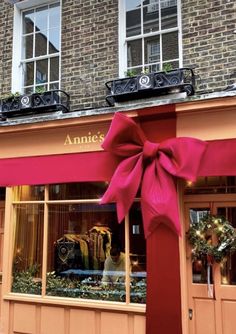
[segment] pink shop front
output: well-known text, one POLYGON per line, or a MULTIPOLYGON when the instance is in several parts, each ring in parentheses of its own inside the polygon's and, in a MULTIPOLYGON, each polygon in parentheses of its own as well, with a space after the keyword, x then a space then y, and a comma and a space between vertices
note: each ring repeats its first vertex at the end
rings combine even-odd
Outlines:
MULTIPOLYGON (((233 313, 236 297, 228 305, 225 299, 217 300, 217 278, 214 278, 215 299, 207 296, 207 283, 191 281, 200 273, 191 272, 192 261, 188 262, 189 248, 185 235, 189 227, 188 209, 217 210, 210 204, 217 201, 210 192, 202 193, 199 189, 214 182, 214 189, 221 185, 225 190, 229 185, 229 177, 236 174, 236 147, 229 121, 221 131, 214 130, 222 117, 221 108, 230 119, 236 98, 223 98, 153 107, 123 112, 117 124, 117 117, 111 114, 58 121, 13 126, 0 133, 1 142, 5 143, 0 162, 0 185, 6 188, 4 231, 2 303, 1 318, 5 334, 73 334, 77 333, 128 334, 173 334, 202 334, 201 330, 193 324, 196 318, 205 325, 201 310, 211 313, 217 307, 227 315, 233 313), (104 281, 104 264, 114 243, 118 245, 125 257, 125 269, 114 280, 104 281), (187 146, 182 154, 178 147, 180 141, 177 137, 195 137, 201 148, 196 150, 187 146), (165 207, 154 201, 155 211, 144 199, 157 189, 164 197, 165 207), (209 118, 214 115, 206 132, 200 120, 203 116, 209 118), (162 173, 166 160, 162 152, 175 163, 162 173), (120 174, 120 180, 127 174, 117 189, 111 181, 120 174), (116 151, 117 138, 119 144, 124 145, 126 154, 120 150, 116 151), (101 148, 104 137, 109 138, 110 143, 101 148), (198 179, 192 188, 185 182, 198 179), (175 207, 178 201, 180 210, 176 216, 175 207), (193 294, 196 289, 202 289, 197 297, 193 294), (111 122, 115 128, 107 135, 111 122), (195 318, 190 320, 189 309, 193 312, 195 318), (106 192, 104 203, 100 203, 106 192), (149 212, 156 217, 150 218, 149 212)), ((226 334, 233 334, 229 327, 224 327, 225 320, 221 320, 226 334)), ((228 199, 228 208, 233 206, 233 192, 228 199)), ((234 296, 233 282, 230 286, 234 296)), ((215 328, 208 333, 217 333, 215 328)), ((235 181, 231 177, 232 188, 235 181)))

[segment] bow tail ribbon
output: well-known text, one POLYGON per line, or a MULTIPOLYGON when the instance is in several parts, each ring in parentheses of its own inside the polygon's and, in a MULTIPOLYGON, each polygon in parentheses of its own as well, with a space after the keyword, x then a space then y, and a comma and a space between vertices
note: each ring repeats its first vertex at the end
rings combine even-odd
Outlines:
POLYGON ((142 180, 141 199, 142 214, 144 223, 144 231, 146 238, 150 235, 159 224, 163 223, 169 226, 173 231, 179 235, 181 235, 181 230, 180 226, 177 196, 176 186, 174 178, 164 169, 156 161, 149 165, 146 169, 142 180))

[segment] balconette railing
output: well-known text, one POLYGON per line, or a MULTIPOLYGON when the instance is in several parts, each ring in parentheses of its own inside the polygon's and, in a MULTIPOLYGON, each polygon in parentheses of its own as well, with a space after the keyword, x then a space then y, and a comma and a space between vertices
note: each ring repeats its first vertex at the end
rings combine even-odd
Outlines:
POLYGON ((50 90, 52 91, 47 91, 40 93, 33 93, 30 95, 12 95, 6 98, 0 99, 0 118, 3 120, 10 117, 14 117, 26 115, 53 112, 61 110, 63 112, 69 112, 69 95, 65 92, 61 90, 50 90))
POLYGON ((119 102, 128 101, 134 99, 148 98, 149 97, 164 95, 172 93, 178 93, 185 92, 188 96, 194 94, 195 82, 195 76, 193 70, 189 68, 181 68, 169 71, 156 72, 113 80, 106 83, 106 85, 108 92, 106 99, 109 105, 113 105, 115 102, 119 102))

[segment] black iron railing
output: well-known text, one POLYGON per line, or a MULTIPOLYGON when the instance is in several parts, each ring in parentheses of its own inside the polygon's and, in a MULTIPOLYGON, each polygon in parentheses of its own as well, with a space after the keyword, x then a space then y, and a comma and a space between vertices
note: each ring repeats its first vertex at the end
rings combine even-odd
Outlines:
POLYGON ((53 112, 61 110, 63 112, 69 112, 69 95, 65 92, 61 90, 50 90, 52 91, 47 91, 40 93, 33 93, 30 95, 18 95, 20 96, 13 95, 6 98, 0 100, 0 117, 3 119, 10 117, 22 116, 23 115, 53 112))
POLYGON ((161 72, 157 72, 118 79, 106 82, 106 86, 109 94, 105 97, 109 105, 113 105, 115 101, 116 102, 128 101, 128 100, 144 98, 167 94, 181 92, 185 92, 188 96, 194 94, 195 84, 195 76, 193 70, 189 68, 181 68, 173 70, 167 72, 163 71, 161 72))

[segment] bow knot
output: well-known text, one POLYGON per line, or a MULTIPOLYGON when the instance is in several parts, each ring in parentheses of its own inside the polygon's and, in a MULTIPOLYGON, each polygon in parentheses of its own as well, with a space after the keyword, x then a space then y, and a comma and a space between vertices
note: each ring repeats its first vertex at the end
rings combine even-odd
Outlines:
POLYGON ((160 144, 148 141, 141 128, 131 119, 120 113, 116 113, 114 117, 107 135, 102 145, 104 149, 123 158, 116 170, 112 178, 109 186, 100 203, 104 203, 116 202, 117 208, 118 221, 121 222, 129 210, 134 200, 139 188, 141 187, 141 204, 144 228, 146 237, 151 234, 158 224, 163 223, 167 224, 176 232, 180 234, 180 227, 176 186, 175 177, 179 177, 192 181, 196 179, 203 154, 207 148, 207 143, 193 138, 174 138, 168 139, 160 144))
POLYGON ((151 142, 148 140, 147 139, 144 143, 143 150, 143 159, 146 160, 152 160, 156 158, 158 150, 160 145, 159 143, 155 143, 151 142))

